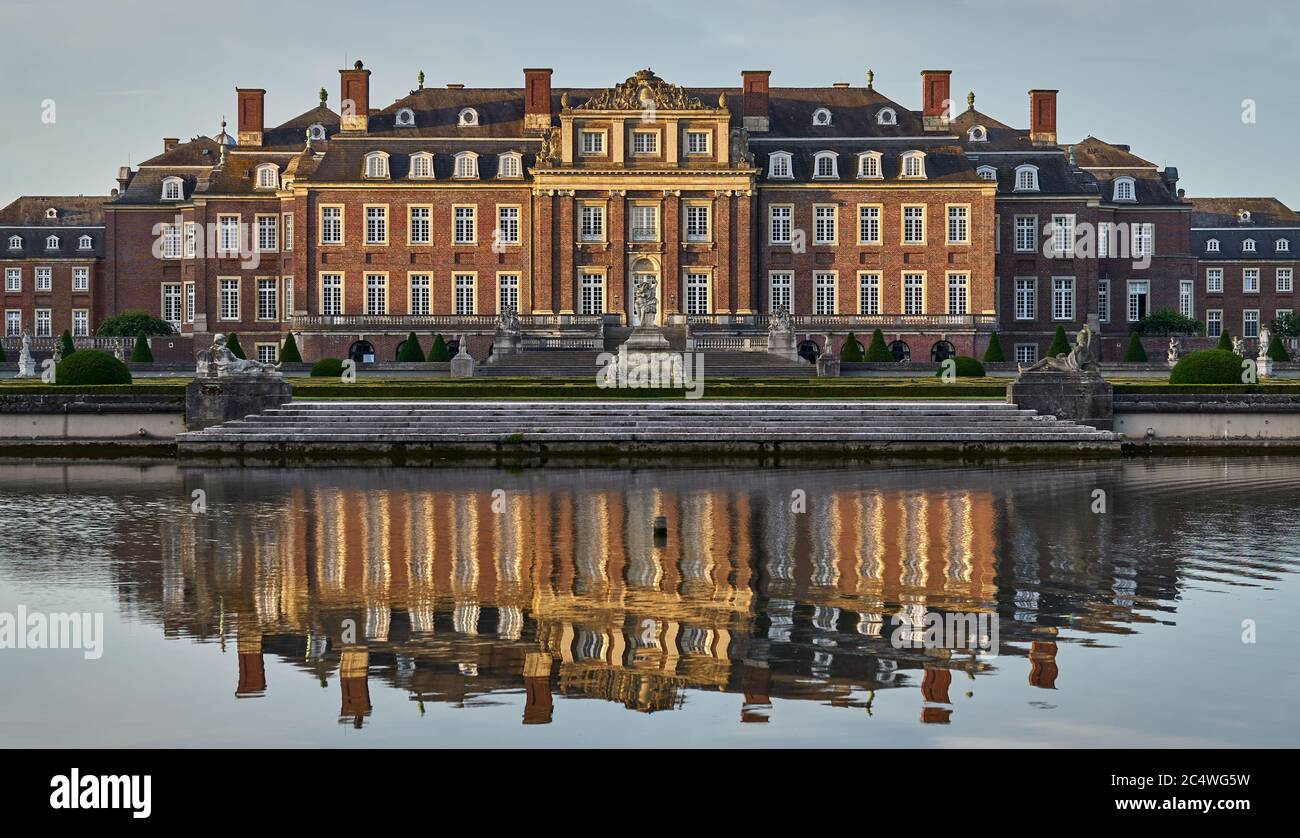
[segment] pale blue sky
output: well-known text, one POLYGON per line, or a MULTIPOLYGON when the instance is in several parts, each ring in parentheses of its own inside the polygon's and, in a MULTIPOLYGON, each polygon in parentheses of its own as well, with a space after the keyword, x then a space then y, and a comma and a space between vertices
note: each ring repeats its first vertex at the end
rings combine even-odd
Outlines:
POLYGON ((338 68, 360 57, 372 71, 372 106, 382 107, 414 87, 417 71, 425 70, 428 85, 521 86, 523 66, 553 66, 556 86, 612 85, 645 65, 683 86, 738 85, 740 69, 772 69, 772 85, 864 84, 865 69, 874 68, 877 88, 910 108, 920 107, 920 68, 951 69, 955 101, 974 89, 980 110, 1017 127, 1026 126, 1030 87, 1059 88, 1059 137, 1069 142, 1090 134, 1124 144, 1159 165, 1177 165, 1189 195, 1275 195, 1300 208, 1300 178, 1292 162, 1299 130, 1300 8, 1294 0, 1238 0, 1234 3, 1162 0, 915 0, 885 3, 833 0, 806 3, 722 0, 623 4, 496 0, 480 4, 319 0, 309 4, 239 0, 210 4, 133 0, 0 0, 0 119, 0 203, 22 194, 93 194, 111 189, 117 167, 159 153, 163 136, 213 135, 223 114, 234 122, 236 86, 266 87, 268 126, 313 107, 322 85, 338 105, 338 68), (1257 122, 1242 123, 1242 100, 1255 100, 1257 122), (55 102, 55 123, 42 122, 44 100, 55 102))

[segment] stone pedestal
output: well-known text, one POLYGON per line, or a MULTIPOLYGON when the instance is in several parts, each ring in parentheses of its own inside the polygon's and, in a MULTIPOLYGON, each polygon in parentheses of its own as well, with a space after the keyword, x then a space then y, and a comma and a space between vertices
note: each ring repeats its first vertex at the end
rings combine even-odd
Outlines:
POLYGON ((659 327, 655 326, 635 326, 624 345, 630 351, 665 350, 670 348, 669 342, 659 327))
POLYGON ((462 342, 460 352, 451 360, 449 372, 450 376, 454 378, 465 378, 474 376, 476 364, 475 359, 467 352, 462 342))
POLYGON ((1104 430, 1113 430, 1113 387, 1096 371, 1080 372, 1037 371, 1026 373, 1007 385, 1007 401, 1023 409, 1032 409, 1043 415, 1052 415, 1058 418, 1085 424, 1104 430))
POLYGON ((517 354, 520 350, 520 332, 497 329, 493 339, 492 358, 508 355, 517 354))
POLYGON ((1266 356, 1256 358, 1256 373, 1259 378, 1271 377, 1274 371, 1273 367, 1274 363, 1273 358, 1266 356))
POLYGON ((23 351, 18 360, 18 370, 16 378, 35 378, 35 369, 34 360, 24 346, 23 351))
POLYGON ((769 353, 787 360, 800 361, 797 351, 795 336, 793 332, 769 332, 768 341, 768 349, 769 353))
POLYGON ((289 402, 292 398, 292 385, 282 378, 235 377, 227 378, 195 378, 186 388, 185 405, 186 427, 190 430, 199 430, 231 420, 240 419, 289 402))
POLYGON ((840 361, 839 357, 833 354, 823 354, 818 357, 816 365, 817 373, 818 377, 840 377, 840 361))

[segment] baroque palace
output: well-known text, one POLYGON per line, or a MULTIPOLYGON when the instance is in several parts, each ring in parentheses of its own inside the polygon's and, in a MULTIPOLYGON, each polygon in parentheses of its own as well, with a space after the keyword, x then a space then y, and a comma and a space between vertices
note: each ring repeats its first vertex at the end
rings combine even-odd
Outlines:
POLYGON ((286 332, 294 332, 305 357, 390 361, 409 332, 460 338, 479 361, 489 356, 500 313, 517 314, 523 349, 598 349, 617 344, 631 328, 630 289, 639 282, 655 288, 657 323, 681 345, 701 349, 765 348, 770 315, 785 310, 805 348, 881 328, 896 358, 929 362, 954 353, 980 355, 996 331, 1008 355, 1023 363, 1039 358, 1057 326, 1097 330, 1102 360, 1117 360, 1133 323, 1155 310, 1174 309, 1246 340, 1295 304, 1293 277, 1300 219, 1279 201, 1263 198, 1188 199, 1177 187, 1178 174, 1092 136, 1066 145, 1057 138, 1057 90, 1029 90, 1027 130, 978 112, 971 93, 962 112, 952 106, 949 70, 921 71, 921 110, 912 110, 867 84, 808 88, 771 88, 769 71, 742 71, 740 87, 683 89, 644 69, 609 89, 554 88, 549 69, 524 69, 522 88, 424 87, 382 108, 370 107, 370 70, 360 62, 340 71, 340 108, 334 111, 323 88, 315 108, 268 128, 263 89, 238 88, 236 134, 164 140, 161 154, 120 172, 108 197, 21 197, 0 212, 6 342, 30 331, 39 350, 65 329, 82 338, 109 314, 139 308, 172 322, 178 335, 154 344, 157 358, 186 359, 215 332, 237 332, 249 353, 273 361, 286 332))

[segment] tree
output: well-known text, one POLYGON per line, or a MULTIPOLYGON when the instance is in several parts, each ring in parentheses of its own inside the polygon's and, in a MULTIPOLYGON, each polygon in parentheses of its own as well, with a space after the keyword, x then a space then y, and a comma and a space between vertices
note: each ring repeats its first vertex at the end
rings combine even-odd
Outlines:
POLYGON ((62 347, 62 356, 67 357, 76 351, 74 342, 69 331, 65 330, 62 334, 60 339, 62 347))
POLYGON ((436 334, 427 357, 429 361, 438 362, 450 361, 451 357, 445 342, 441 334, 436 334))
POLYGON ((1123 362, 1138 363, 1144 363, 1148 361, 1139 333, 1135 330, 1131 332, 1130 340, 1123 357, 1123 362))
POLYGON ((1284 312, 1277 317, 1273 322, 1271 326, 1271 330, 1275 335, 1279 335, 1285 337, 1300 337, 1300 316, 1293 312, 1284 312))
POLYGON ((141 332, 137 337, 130 359, 131 363, 151 363, 155 360, 152 355, 147 336, 141 332))
POLYGON ((1267 356, 1276 362, 1290 362, 1290 357, 1280 337, 1277 333, 1273 333, 1267 349, 1267 356))
POLYGON ((864 350, 860 342, 856 338, 852 332, 850 332, 841 348, 840 356, 841 362, 860 362, 864 360, 865 356, 864 350))
POLYGON ((1052 342, 1047 352, 1047 356, 1052 357, 1064 354, 1068 354, 1071 350, 1064 329, 1062 325, 1058 325, 1052 342))
POLYGON ((280 351, 279 358, 281 363, 302 363, 303 360, 292 332, 288 332, 280 351))
POLYGON ((109 316, 100 323, 96 331, 97 336, 131 337, 141 334, 148 336, 166 336, 176 333, 170 323, 140 310, 128 310, 116 315, 109 316))
POLYGON ((1216 349, 1232 351, 1233 347, 1231 337, 1228 331, 1224 330, 1221 334, 1219 339, 1216 345, 1216 349))
POLYGON ((240 359, 246 359, 246 356, 238 340, 237 334, 233 332, 227 335, 226 346, 229 351, 236 357, 240 359))
POLYGON ((402 362, 425 362, 425 356, 416 335, 413 331, 408 334, 408 338, 402 344, 397 357, 397 361, 402 362))
POLYGON ((1005 362, 1005 358, 998 335, 995 331, 990 337, 989 343, 984 354, 983 359, 984 363, 999 362, 1005 362))
POLYGON ((895 359, 888 349, 884 340, 882 331, 878 328, 873 331, 871 342, 867 350, 865 358, 866 362, 894 362, 895 359))
POLYGON ((1203 334, 1204 329, 1203 324, 1199 321, 1173 310, 1158 310, 1151 313, 1134 324, 1134 330, 1145 336, 1157 336, 1161 337, 1203 334))

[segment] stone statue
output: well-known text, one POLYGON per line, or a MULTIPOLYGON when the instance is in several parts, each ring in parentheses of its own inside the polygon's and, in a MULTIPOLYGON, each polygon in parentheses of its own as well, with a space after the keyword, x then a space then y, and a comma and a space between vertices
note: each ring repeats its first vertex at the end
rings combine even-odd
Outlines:
POLYGON ((1091 345, 1093 338, 1093 331, 1085 324, 1077 333, 1074 347, 1067 353, 1045 357, 1028 367, 1018 366, 1019 374, 1041 370, 1076 373, 1097 370, 1097 365, 1091 354, 1091 345))
POLYGON ((638 275, 635 280, 634 291, 633 311, 637 319, 636 327, 654 327, 657 317, 657 280, 651 275, 638 275))
POLYGON ((1242 357, 1245 357, 1245 352, 1242 339, 1238 336, 1234 336, 1231 338, 1232 344, 1232 351, 1236 354, 1242 357))
POLYGON ((242 377, 247 378, 281 378, 278 365, 238 358, 227 348, 224 334, 216 333, 211 348, 196 353, 196 376, 213 377, 213 372, 220 378, 242 377))
POLYGON ((1257 361, 1262 362, 1269 360, 1268 349, 1271 339, 1271 331, 1266 327, 1261 327, 1259 334, 1259 342, 1257 356, 1257 361))
POLYGON ((53 346, 52 355, 52 359, 56 365, 63 360, 63 354, 62 339, 56 339, 53 346))
POLYGON ((31 354, 31 337, 29 333, 24 330, 21 335, 21 346, 18 364, 18 371, 17 378, 30 378, 35 377, 35 372, 34 361, 31 354))
POLYGON ((497 325, 497 330, 503 332, 519 332, 521 325, 518 317, 512 308, 499 313, 497 325))
POLYGON ((1170 336, 1167 352, 1167 362, 1171 367, 1175 365, 1179 359, 1181 354, 1181 343, 1176 336, 1170 336))
POLYGON ((792 319, 787 306, 778 306, 776 310, 772 313, 769 319, 769 333, 789 333, 793 331, 792 319))

